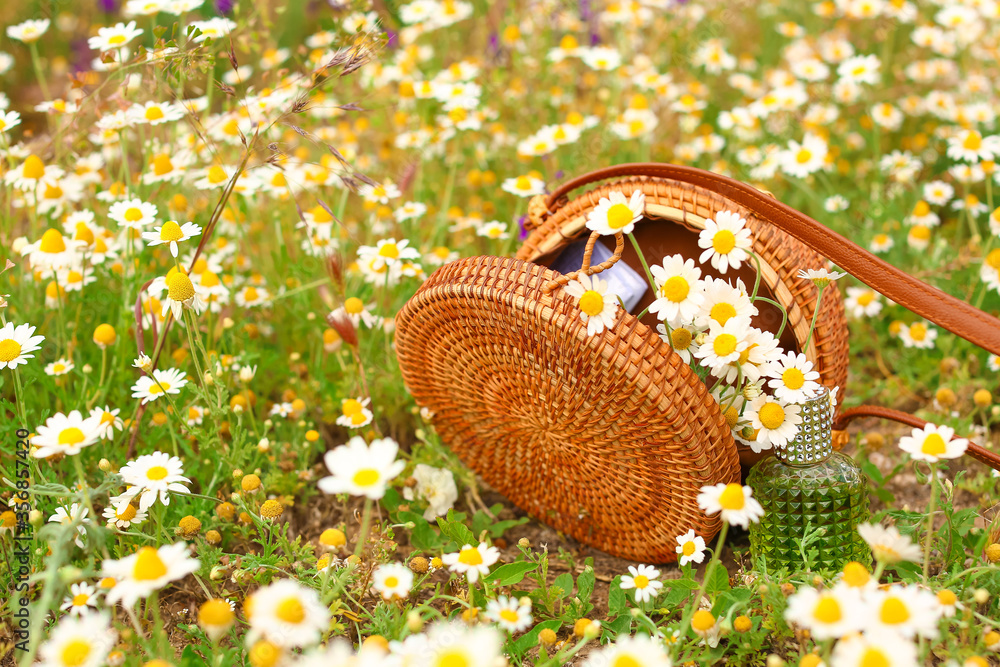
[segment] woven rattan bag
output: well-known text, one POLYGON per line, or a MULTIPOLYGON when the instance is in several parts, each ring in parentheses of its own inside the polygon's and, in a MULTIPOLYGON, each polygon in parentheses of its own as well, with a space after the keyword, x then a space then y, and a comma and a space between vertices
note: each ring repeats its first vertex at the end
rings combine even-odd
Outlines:
MULTIPOLYGON (((781 303, 789 314, 781 346, 799 351, 805 341, 815 305, 815 286, 795 274, 801 269, 821 268, 827 258, 898 303, 995 353, 1000 353, 1000 322, 891 267, 828 229, 751 186, 697 169, 664 164, 627 164, 594 172, 567 182, 550 196, 533 200, 529 209, 531 233, 515 258, 475 257, 452 262, 435 272, 397 316, 397 351, 403 377, 417 404, 429 410, 441 439, 492 486, 530 514, 585 543, 615 555, 648 562, 674 561, 677 536, 693 529, 708 540, 719 530, 718 517, 706 517, 695 500, 701 486, 740 480, 741 466, 753 458, 738 450, 725 419, 705 384, 655 332, 655 318, 623 314, 610 330, 589 337, 574 300, 557 287, 570 277, 548 269, 569 245, 588 237, 586 214, 612 191, 645 193, 645 216, 633 235, 651 262, 675 253, 698 258, 697 233, 704 220, 723 210, 735 211, 747 220, 761 264, 761 293, 781 303), (569 200, 568 193, 598 181, 604 183, 569 200)), ((826 386, 844 386, 848 362, 847 328, 840 294, 833 288, 825 293, 808 354, 826 386)), ((607 270, 618 261, 639 267, 635 253, 626 251, 620 236, 604 262, 590 267, 592 236, 581 271, 590 274, 607 270)), ((907 415, 876 408, 850 410, 840 416, 840 429, 852 417, 872 415, 923 423, 907 415)), ((753 324, 777 333, 782 320, 778 308, 763 309, 753 324)), ((1000 457, 973 446, 970 454, 1000 468, 1000 457)), ((752 285, 757 268, 745 266, 735 275, 752 285)), ((647 293, 634 311, 639 312, 653 298, 647 293)))

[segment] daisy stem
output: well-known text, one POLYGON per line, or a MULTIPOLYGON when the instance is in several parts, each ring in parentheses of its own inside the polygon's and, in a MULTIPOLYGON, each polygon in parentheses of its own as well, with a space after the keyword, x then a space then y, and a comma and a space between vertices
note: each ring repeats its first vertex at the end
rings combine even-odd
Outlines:
POLYGON ((627 235, 637 254, 644 269, 648 281, 655 295, 657 289, 656 284, 643 253, 638 243, 633 234, 629 234, 627 235))
POLYGON ((24 399, 24 394, 23 387, 18 369, 14 367, 11 369, 14 380, 15 399, 17 406, 20 419, 22 425, 25 429, 30 430, 28 424, 24 399))
POLYGON ((205 379, 201 364, 198 358, 198 348, 195 344, 194 335, 194 331, 197 325, 193 312, 189 310, 184 313, 188 321, 187 332, 188 342, 191 350, 191 354, 198 374, 199 384, 205 389, 204 383, 205 379))
POLYGON ((49 101, 51 98, 47 83, 46 77, 43 73, 37 45, 37 41, 33 41, 28 44, 33 66, 37 80, 45 101, 49 101))
MULTIPOLYGON (((823 294, 826 288, 825 284, 820 286, 817 286, 818 292, 814 313, 811 322, 807 338, 803 346, 802 351, 803 355, 809 347, 819 313, 823 294)), ((782 330, 784 327, 783 323, 782 330)))
POLYGON ((363 511, 361 527, 355 549, 354 555, 360 558, 367 541, 368 532, 370 527, 373 501, 369 498, 366 498, 363 511))
POLYGON ((937 462, 930 463, 930 471, 931 495, 928 507, 927 534, 925 540, 923 563, 923 576, 924 582, 926 585, 929 575, 931 546, 934 538, 934 517, 938 493, 937 462))
POLYGON ((686 611, 680 626, 681 637, 685 637, 690 629, 690 623, 695 611, 699 608, 700 602, 706 591, 709 582, 720 559, 728 532, 729 525, 727 521, 723 520, 721 529, 719 533, 716 547, 713 551, 713 556, 706 568, 704 577, 701 585, 695 597, 686 611))
POLYGON ((752 302, 757 296, 761 279, 761 264, 759 256, 752 251, 748 250, 748 254, 753 258, 756 265, 756 273, 754 286, 751 298, 752 302))

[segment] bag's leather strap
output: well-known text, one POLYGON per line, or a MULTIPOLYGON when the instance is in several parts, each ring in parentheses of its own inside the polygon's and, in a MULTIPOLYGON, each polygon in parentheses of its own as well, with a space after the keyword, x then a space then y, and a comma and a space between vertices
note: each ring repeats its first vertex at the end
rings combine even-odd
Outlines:
MULTIPOLYGON (((923 428, 928 422, 905 412, 881 407, 864 405, 842 412, 834 425, 834 429, 841 430, 845 429, 848 423, 859 418, 871 417, 891 420, 917 428, 923 428)), ((990 451, 970 441, 966 454, 992 468, 1000 472, 1000 455, 990 451)))
MULTIPOLYGON (((691 167, 661 163, 631 163, 613 166, 588 173, 564 183, 549 196, 547 202, 548 211, 553 214, 563 203, 568 193, 593 182, 632 176, 659 177, 692 184, 717 193, 751 210, 764 219, 832 260, 835 264, 882 294, 924 318, 995 354, 1000 355, 1000 321, 962 301, 899 270, 813 219, 793 209, 751 186, 728 177, 691 167)), ((806 269, 819 267, 800 267, 806 269)))

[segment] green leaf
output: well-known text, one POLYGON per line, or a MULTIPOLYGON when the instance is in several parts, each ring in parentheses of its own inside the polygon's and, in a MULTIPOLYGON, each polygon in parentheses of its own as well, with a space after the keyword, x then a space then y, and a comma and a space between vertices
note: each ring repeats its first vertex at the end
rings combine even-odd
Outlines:
POLYGON ((414 512, 406 511, 397 513, 397 517, 401 523, 412 521, 414 523, 414 527, 410 533, 411 544, 417 548, 426 551, 440 551, 444 542, 438 533, 432 529, 430 525, 421 515, 414 512))
POLYGON ((450 510, 447 518, 438 517, 437 522, 442 532, 461 548, 465 545, 477 546, 479 542, 468 527, 459 520, 453 520, 453 514, 450 510))
POLYGON ((181 661, 181 667, 201 667, 208 662, 194 650, 193 645, 188 644, 182 652, 181 661))
POLYGON ((711 579, 707 584, 706 591, 709 595, 723 591, 730 590, 729 577, 728 570, 720 563, 718 563, 713 571, 711 579))
POLYGON ((540 622, 524 635, 512 643, 512 648, 514 652, 520 655, 537 645, 539 634, 546 629, 550 629, 557 632, 561 626, 561 621, 554 619, 540 622))
POLYGON ((602 639, 614 639, 623 634, 631 634, 632 618, 630 614, 626 613, 621 615, 613 621, 602 623, 603 632, 602 633, 602 639))
POLYGON ((553 585, 554 588, 558 588, 561 592, 557 592, 558 597, 562 598, 572 593, 573 587, 573 575, 567 572, 560 575, 554 580, 553 585))
POLYGON ((609 588, 609 598, 608 602, 610 615, 619 615, 627 610, 627 598, 625 590, 621 589, 620 585, 621 581, 621 575, 614 577, 609 588))
POLYGON ((595 585, 596 577, 593 567, 592 558, 587 558, 585 570, 579 574, 577 578, 577 595, 582 602, 589 602, 592 597, 595 585))
POLYGON ((495 586, 510 586, 518 583, 523 580, 526 574, 537 569, 537 563, 522 561, 518 561, 502 565, 489 575, 489 579, 495 586))

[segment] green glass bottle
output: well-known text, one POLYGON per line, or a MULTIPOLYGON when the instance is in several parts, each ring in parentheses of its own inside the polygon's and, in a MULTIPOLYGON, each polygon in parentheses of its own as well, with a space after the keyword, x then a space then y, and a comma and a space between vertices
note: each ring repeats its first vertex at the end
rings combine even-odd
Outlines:
POLYGON ((803 567, 800 544, 804 536, 818 528, 824 528, 826 533, 808 545, 819 552, 811 565, 818 570, 836 570, 852 560, 868 566, 872 563, 870 550, 855 529, 870 517, 867 479, 852 458, 832 449, 832 409, 828 390, 823 386, 800 406, 802 421, 798 434, 786 447, 776 448, 775 455, 759 461, 751 470, 746 481, 765 511, 761 521, 750 525, 751 551, 755 559, 764 559, 769 570, 782 569, 797 570, 803 567))

